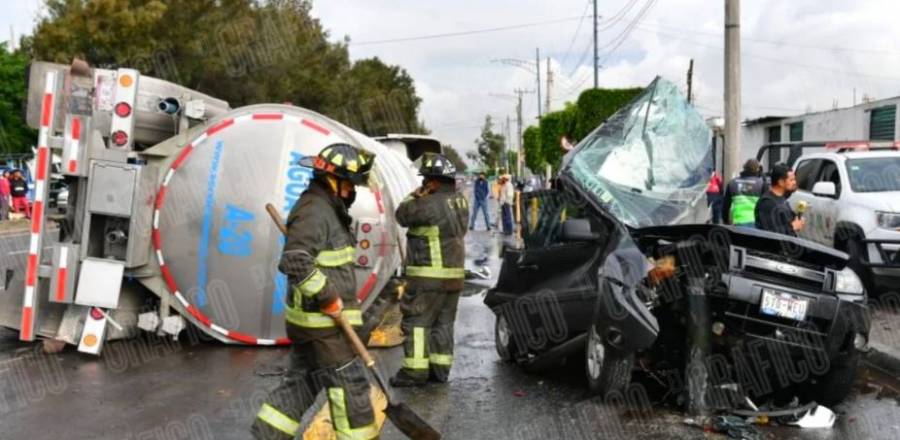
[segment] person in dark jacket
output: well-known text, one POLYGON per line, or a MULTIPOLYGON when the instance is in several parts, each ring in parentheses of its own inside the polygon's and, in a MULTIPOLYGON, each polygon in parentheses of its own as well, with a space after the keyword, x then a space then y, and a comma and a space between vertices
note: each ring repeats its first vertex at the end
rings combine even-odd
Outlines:
POLYGON ((473 190, 474 196, 474 207, 471 214, 471 219, 468 228, 473 231, 477 216, 480 210, 483 214, 486 230, 490 231, 490 222, 487 204, 487 200, 490 193, 489 185, 485 175, 481 173, 475 182, 473 190))
POLYGON ((297 439, 301 417, 314 402, 319 391, 325 388, 331 411, 331 420, 337 440, 366 440, 378 438, 379 434, 370 399, 370 387, 364 366, 334 322, 335 317, 340 316, 353 326, 362 326, 362 316, 356 294, 357 285, 354 266, 355 238, 351 231, 351 218, 348 211, 356 196, 355 186, 365 184, 374 161, 374 154, 347 144, 328 145, 316 158, 305 157, 300 164, 314 169, 314 179, 292 208, 287 221, 287 236, 279 268, 288 278, 292 291, 288 292, 285 316, 287 334, 292 343, 289 369, 280 385, 268 395, 257 415, 251 430, 256 439, 297 439))
POLYGON ((19 170, 14 170, 9 181, 13 208, 16 213, 24 213, 26 218, 31 218, 31 205, 28 199, 28 186, 27 181, 19 170))
POLYGON ((766 183, 761 174, 761 166, 755 159, 751 159, 744 163, 743 170, 738 177, 729 182, 725 190, 723 205, 723 212, 727 224, 743 227, 754 228, 756 223, 754 214, 756 205, 760 198, 765 192, 766 183))
POLYGON ((771 171, 771 187, 760 199, 755 208, 755 214, 756 228, 796 237, 798 232, 805 226, 805 220, 794 212, 788 202, 788 198, 797 188, 797 182, 793 171, 786 164, 776 164, 771 171))
POLYGON ((432 154, 423 159, 420 174, 424 177, 423 186, 404 199, 396 211, 396 220, 407 229, 407 251, 404 271, 407 283, 407 290, 401 305, 403 316, 401 327, 407 338, 404 344, 404 358, 401 370, 390 380, 393 386, 420 386, 430 379, 437 382, 447 382, 453 361, 454 325, 459 297, 464 280, 466 222, 469 216, 467 199, 455 189, 454 180, 455 168, 449 160, 440 155, 432 154))

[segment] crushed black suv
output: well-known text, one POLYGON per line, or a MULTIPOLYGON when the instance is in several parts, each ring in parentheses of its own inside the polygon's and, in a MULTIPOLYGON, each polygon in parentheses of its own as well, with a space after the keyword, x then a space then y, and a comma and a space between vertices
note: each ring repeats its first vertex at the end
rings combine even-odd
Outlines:
POLYGON ((861 279, 847 266, 847 254, 808 241, 752 229, 705 224, 708 214, 704 197, 706 182, 712 167, 711 131, 673 84, 658 78, 640 95, 610 118, 566 155, 553 189, 524 193, 522 205, 522 248, 506 248, 497 282, 484 299, 496 315, 495 344, 501 358, 537 370, 583 354, 588 385, 594 393, 623 393, 636 369, 657 375, 666 372, 688 406, 729 406, 714 395, 716 390, 739 388, 742 396, 765 396, 794 386, 809 399, 828 405, 841 401, 850 390, 861 351, 867 346, 870 323, 861 279))

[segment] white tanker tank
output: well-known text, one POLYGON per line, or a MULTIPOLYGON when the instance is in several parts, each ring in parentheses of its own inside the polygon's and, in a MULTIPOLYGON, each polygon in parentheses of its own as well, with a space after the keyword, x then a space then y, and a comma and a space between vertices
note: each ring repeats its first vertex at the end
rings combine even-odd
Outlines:
POLYGON ((69 211, 60 235, 36 218, 28 257, 39 263, 30 279, 30 263, 24 262, 0 299, 0 325, 19 329, 25 341, 39 335, 78 344, 80 350, 98 354, 103 340, 134 335, 138 327, 177 335, 181 328, 179 314, 209 335, 223 342, 268 345, 286 342, 284 323, 286 277, 276 269, 284 240, 264 208, 272 202, 285 218, 293 203, 308 186, 313 171, 298 165, 299 158, 315 154, 330 143, 345 142, 377 154, 371 187, 361 188, 350 211, 357 239, 355 261, 358 297, 367 309, 398 269, 404 237, 392 216, 398 202, 416 187, 418 179, 409 159, 370 138, 316 112, 286 105, 264 104, 228 110, 226 103, 165 81, 142 76, 132 70, 75 69, 50 63, 37 63, 31 67, 29 122, 39 129, 45 146, 63 157, 63 172, 70 187, 69 211), (165 96, 177 97, 180 110, 173 115, 161 104, 165 96), (147 291, 160 298, 158 311, 146 313, 147 291), (102 90, 101 83, 115 85, 113 90, 102 90), (110 319, 122 329, 105 326, 110 319), (168 129, 168 139, 155 143, 168 129), (179 313, 169 317, 169 306, 179 313))

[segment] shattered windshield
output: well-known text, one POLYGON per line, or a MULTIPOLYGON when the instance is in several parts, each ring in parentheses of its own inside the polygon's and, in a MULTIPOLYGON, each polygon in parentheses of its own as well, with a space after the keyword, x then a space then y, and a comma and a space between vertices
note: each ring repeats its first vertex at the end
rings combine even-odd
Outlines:
POLYGON ((674 84, 657 77, 638 98, 618 111, 566 156, 562 171, 568 174, 602 206, 627 225, 637 227, 695 222, 705 194, 706 182, 712 166, 711 132, 702 118, 685 99, 674 84))

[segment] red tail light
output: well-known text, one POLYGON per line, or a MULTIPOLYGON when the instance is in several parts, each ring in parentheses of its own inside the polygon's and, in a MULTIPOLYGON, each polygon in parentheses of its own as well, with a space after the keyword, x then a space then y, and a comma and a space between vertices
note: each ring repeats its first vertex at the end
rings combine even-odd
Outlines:
POLYGON ((368 263, 368 258, 365 256, 360 256, 358 259, 358 264, 361 266, 366 266, 368 263))
POLYGON ((132 109, 131 105, 125 102, 120 102, 115 105, 115 114, 121 118, 125 118, 131 115, 132 109))
POLYGON ((112 140, 114 144, 121 147, 127 144, 128 140, 128 136, 126 132, 120 130, 112 133, 112 140))
POLYGON ((368 233, 370 232, 372 228, 371 224, 367 223, 364 223, 361 228, 363 233, 368 233))

